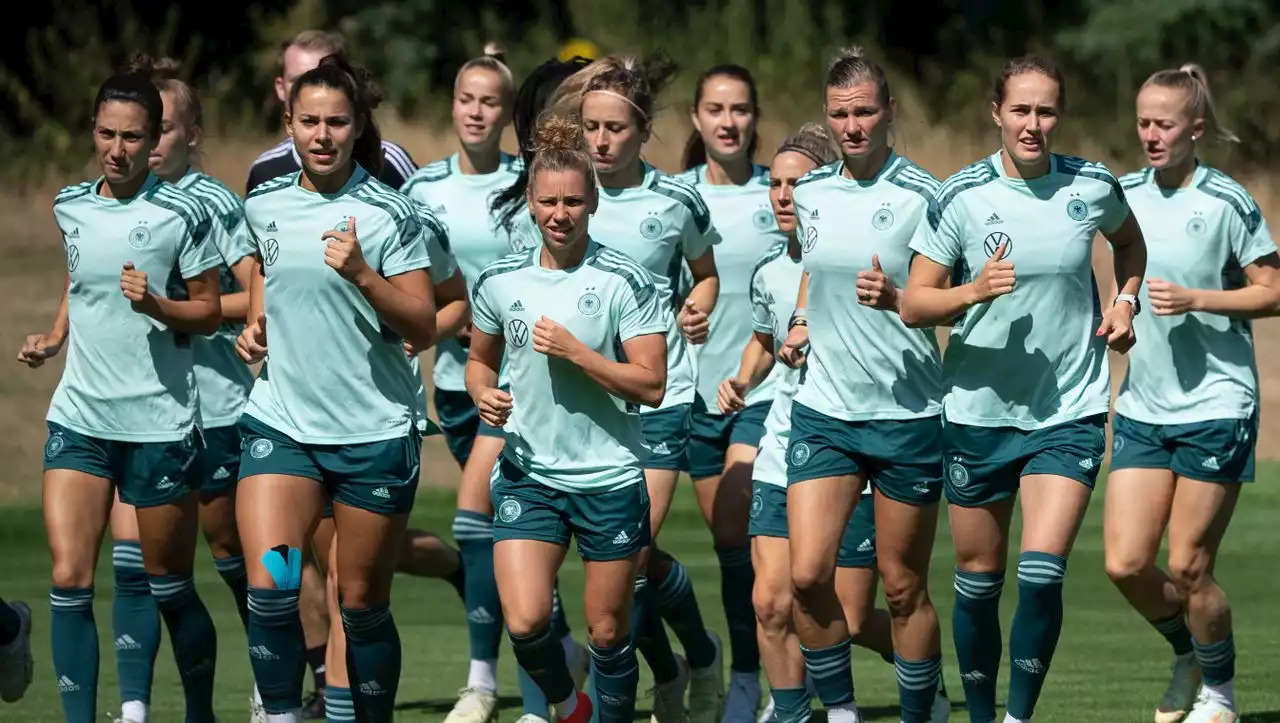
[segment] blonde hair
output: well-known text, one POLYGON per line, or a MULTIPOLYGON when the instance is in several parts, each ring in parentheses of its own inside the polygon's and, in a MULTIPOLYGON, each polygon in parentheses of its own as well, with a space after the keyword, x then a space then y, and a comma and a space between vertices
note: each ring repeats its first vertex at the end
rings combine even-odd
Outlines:
POLYGON ((462 65, 455 77, 455 87, 467 71, 474 69, 479 69, 491 71, 500 77, 503 102, 509 106, 514 98, 516 90, 516 85, 513 73, 505 62, 505 49, 496 42, 489 42, 484 46, 483 55, 469 60, 462 65))
POLYGON ((549 112, 541 116, 533 137, 533 159, 529 171, 530 181, 527 192, 531 194, 535 180, 542 171, 563 171, 574 170, 582 172, 587 179, 591 193, 595 194, 596 184, 594 166, 582 128, 581 120, 575 115, 564 116, 549 112))
POLYGON ((180 78, 181 66, 179 61, 170 57, 155 58, 145 53, 138 53, 131 57, 127 65, 127 72, 145 75, 159 91, 171 93, 177 100, 181 111, 179 115, 190 125, 198 126, 202 125, 203 116, 202 105, 191 86, 180 78))
POLYGON ((326 56, 331 55, 345 55, 345 42, 342 34, 316 29, 309 29, 301 31, 281 43, 278 58, 278 66, 283 71, 285 53, 292 47, 296 47, 302 50, 318 52, 326 56))
POLYGON ((610 55, 593 62, 567 79, 561 84, 552 100, 551 107, 558 115, 576 115, 580 112, 583 99, 588 93, 601 92, 619 97, 631 105, 641 126, 649 130, 655 114, 655 97, 671 82, 679 68, 666 54, 660 52, 643 60, 633 55, 610 55))
POLYGON ((1206 71, 1196 63, 1185 63, 1180 68, 1162 70, 1152 74, 1144 83, 1142 87, 1153 86, 1183 90, 1187 96, 1186 109, 1193 118, 1202 118, 1208 130, 1220 140, 1233 143, 1241 142, 1239 137, 1220 123, 1209 86, 1206 71))
POLYGON ((810 122, 803 125, 796 133, 785 140, 778 148, 776 153, 795 152, 805 156, 814 162, 819 167, 833 163, 839 159, 831 133, 825 125, 810 122))
POLYGON ((868 57, 860 46, 848 46, 841 49, 829 63, 825 84, 825 88, 849 88, 868 81, 876 86, 878 99, 882 104, 887 104, 891 96, 888 80, 882 67, 868 57))

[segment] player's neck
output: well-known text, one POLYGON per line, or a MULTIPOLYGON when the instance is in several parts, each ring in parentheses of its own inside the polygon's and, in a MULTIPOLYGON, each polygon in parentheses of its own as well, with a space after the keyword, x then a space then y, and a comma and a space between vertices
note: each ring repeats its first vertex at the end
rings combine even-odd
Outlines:
POLYGON ((480 175, 493 173, 498 170, 501 160, 501 152, 499 146, 495 145, 489 148, 477 149, 471 149, 464 146, 458 156, 459 171, 465 175, 480 175))
POLYGON ((643 182, 645 173, 643 164, 637 159, 627 166, 608 172, 598 172, 600 183, 604 188, 620 189, 638 186, 643 182))
POLYGON ((1019 178, 1025 181, 1033 180, 1046 175, 1050 172, 1052 155, 1048 152, 1040 159, 1030 164, 1023 164, 1018 162, 1012 153, 1005 149, 1001 154, 1001 163, 1006 175, 1010 178, 1019 178))
POLYGON ((705 180, 709 185, 729 185, 742 186, 749 182, 754 174, 754 168, 749 158, 745 154, 741 157, 730 161, 721 161, 709 156, 706 163, 705 180))
POLYGON ((883 168, 888 161, 892 150, 887 146, 860 157, 844 156, 842 175, 853 180, 864 181, 873 179, 883 168))
POLYGON ((300 184, 304 189, 327 195, 336 193, 343 188, 355 172, 355 162, 349 162, 340 170, 324 176, 314 175, 304 166, 301 173, 300 184))
POLYGON ((1163 189, 1177 189, 1187 187, 1192 183, 1198 163, 1193 154, 1185 161, 1176 165, 1170 165, 1155 171, 1155 179, 1157 186, 1163 189))
POLYGON ((156 174, 160 179, 168 183, 176 183, 184 177, 190 169, 190 165, 184 163, 175 171, 168 174, 156 174))
POLYGON ((558 249, 554 249, 546 243, 543 244, 540 256, 540 265, 544 268, 552 270, 563 270, 575 268, 581 264, 585 255, 589 239, 585 236, 571 245, 565 246, 558 249))
POLYGON ((134 179, 125 182, 113 184, 105 179, 98 190, 98 194, 105 198, 110 198, 118 200, 132 199, 146 183, 150 175, 150 172, 144 172, 134 179))

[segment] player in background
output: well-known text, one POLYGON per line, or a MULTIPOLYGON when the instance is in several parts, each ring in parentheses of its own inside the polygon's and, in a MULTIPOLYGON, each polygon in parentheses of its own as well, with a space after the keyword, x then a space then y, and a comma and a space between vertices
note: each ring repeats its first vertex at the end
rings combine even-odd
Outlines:
MULTIPOLYGON (((341 34, 314 29, 302 31, 282 42, 279 58, 280 75, 275 78, 275 90, 278 101, 286 110, 292 86, 301 75, 317 66, 321 59, 330 55, 345 55, 345 43, 341 34)), ((290 139, 286 138, 275 146, 261 154, 251 167, 246 186, 246 194, 268 180, 297 171, 300 167, 300 158, 290 139)), ((390 141, 382 140, 382 166, 377 178, 394 189, 400 189, 418 167, 404 148, 390 141)))
POLYGON ((947 347, 943 439, 946 493, 956 559, 953 634, 971 722, 995 721, 996 683, 1002 648, 999 614, 1013 506, 1020 493, 1023 521, 1017 574, 1018 602, 1010 633, 1010 684, 1005 722, 1031 720, 1062 628, 1065 566, 1105 453, 1105 423, 1110 404, 1108 348, 1124 354, 1135 344, 1133 321, 1146 261, 1144 238, 1117 179, 1103 165, 1051 152, 1054 133, 1066 108, 1066 88, 1056 67, 1042 58, 1024 57, 1008 61, 995 82, 991 111, 1002 138, 1001 149, 955 174, 943 184, 929 218, 933 233, 911 243, 916 254, 899 314, 912 327, 931 327, 957 318, 947 347), (1099 231, 1112 244, 1118 296, 1104 306, 1099 300, 1092 270, 1092 240, 1099 231), (961 266, 958 283, 948 283, 957 264, 961 266))
MULTIPOLYGON (((636 260, 654 275, 668 315, 666 392, 661 407, 641 409, 647 447, 646 477, 651 503, 652 534, 655 539, 669 510, 688 440, 692 404, 695 397, 696 367, 690 347, 704 343, 719 284, 712 247, 720 240, 705 203, 693 187, 656 169, 641 160, 641 147, 650 136, 656 96, 674 75, 675 67, 663 54, 643 61, 632 56, 611 56, 597 60, 562 84, 551 107, 565 115, 580 116, 602 188, 592 225, 609 246, 636 260), (690 272, 692 285, 679 309, 672 303, 673 289, 685 264, 690 272)), ((718 723, 724 686, 721 641, 705 627, 687 570, 674 559, 655 550, 645 558, 636 593, 637 645, 655 675, 654 719, 658 723, 684 720, 684 691, 689 691, 688 709, 697 723, 718 723), (662 621, 664 617, 684 646, 688 662, 672 653, 662 621), (664 610, 661 617, 652 600, 664 610)))
POLYGON ((1154 715, 1156 723, 1232 723, 1238 720, 1233 689, 1235 658, 1230 605, 1212 570, 1244 483, 1252 482, 1260 401, 1250 320, 1280 313, 1280 261, 1268 227, 1251 195, 1233 179, 1198 160, 1198 148, 1209 139, 1238 140, 1219 124, 1204 70, 1190 64, 1152 74, 1137 95, 1137 131, 1150 165, 1119 180, 1149 243, 1144 313, 1134 320, 1141 343, 1131 350, 1127 375, 1114 408, 1112 461, 1107 485, 1104 529, 1107 573, 1136 611, 1171 643, 1175 657, 1171 682, 1154 715), (1157 566, 1156 558, 1167 528, 1169 543, 1168 572, 1157 566))
POLYGON ((467 386, 484 421, 505 430, 508 442, 494 473, 492 495, 495 510, 495 569, 509 634, 518 660, 556 708, 557 720, 586 723, 595 711, 600 723, 629 723, 634 713, 639 672, 628 619, 639 555, 648 542, 648 499, 641 462, 645 453, 639 405, 658 406, 664 393, 667 320, 653 278, 633 260, 600 244, 588 231, 598 198, 592 163, 577 119, 551 116, 538 123, 528 190, 528 206, 536 221, 542 242, 488 266, 473 285, 474 332, 466 372, 467 386), (553 588, 572 536, 585 567, 584 607, 590 633, 594 702, 574 684, 559 637, 550 624, 553 588), (509 356, 510 391, 498 388, 504 356, 509 356))
POLYGON ((695 187, 705 202, 722 239, 714 251, 720 282, 716 314, 711 317, 706 343, 695 348, 698 378, 685 461, 702 515, 712 534, 721 574, 721 597, 730 636, 731 677, 726 694, 724 716, 726 723, 754 720, 760 702, 759 657, 751 598, 754 581, 748 526, 751 499, 751 470, 775 388, 775 378, 767 377, 748 394, 741 409, 725 412, 717 403, 718 388, 725 379, 736 379, 745 340, 751 338, 751 273, 764 252, 786 239, 778 228, 770 206, 768 169, 754 163, 758 142, 756 127, 760 111, 755 80, 747 69, 736 65, 717 65, 703 72, 696 84, 691 116, 694 130, 685 148, 682 179, 695 187))
POLYGON ((286 125, 304 162, 302 171, 264 183, 246 198, 246 215, 257 246, 248 324, 237 342, 242 359, 253 364, 270 355, 255 384, 240 422, 245 440, 236 512, 249 571, 250 658, 270 723, 300 721, 304 644, 298 610, 302 547, 308 544, 327 501, 332 499, 337 533, 337 584, 351 680, 345 703, 361 721, 390 721, 400 674, 400 642, 389 606, 393 572, 418 484, 420 441, 415 379, 403 343, 425 350, 434 342, 436 322, 427 246, 416 205, 374 178, 381 162, 381 143, 372 112, 380 97, 365 74, 332 55, 292 84, 286 125))
MULTIPOLYGON (((521 247, 537 233, 524 213, 510 231, 490 205, 494 196, 513 184, 522 167, 521 158, 500 151, 502 130, 511 120, 516 97, 515 81, 498 48, 489 48, 486 55, 466 62, 455 77, 452 111, 454 130, 462 150, 448 158, 428 164, 412 175, 401 191, 427 206, 448 228, 449 244, 469 287, 485 267, 521 247)), ((465 570, 465 597, 471 657, 467 683, 446 719, 447 723, 484 723, 497 714, 497 660, 503 636, 503 620, 493 568, 493 513, 489 491, 491 473, 504 445, 503 431, 483 423, 465 387, 464 374, 470 331, 468 327, 458 336, 441 334, 433 370, 434 402, 450 451, 463 468, 453 529, 465 570)), ((585 677, 587 651, 573 641, 557 594, 552 624, 565 642, 571 668, 579 679, 585 677)), ((525 714, 545 721, 549 704, 525 673, 519 671, 525 714)), ((527 141, 530 129, 522 126, 516 134, 527 141)), ((425 408, 425 392, 420 404, 425 408)))
POLYGON ((149 157, 162 137, 163 100, 148 75, 128 73, 111 77, 99 88, 94 108, 94 144, 103 176, 62 190, 54 200, 54 214, 67 253, 68 285, 52 332, 28 337, 20 359, 35 367, 68 345, 68 361, 50 406, 44 460, 44 513, 52 559, 52 641, 54 665, 67 722, 88 723, 96 719, 99 654, 93 603, 94 570, 116 489, 122 502, 135 507, 140 559, 151 595, 168 628, 186 700, 186 721, 213 723, 213 685, 217 642, 212 620, 197 593, 192 571, 199 520, 197 457, 202 446, 192 338, 215 333, 222 322, 218 270, 224 261, 213 238, 226 231, 193 192, 162 181, 149 169, 149 157))
MULTIPOLYGON (((34 664, 30 642, 32 623, 31 611, 28 605, 22 601, 6 602, 0 598, 0 699, 7 703, 17 702, 23 697, 33 678, 34 672, 34 664)), ((34 358, 30 361, 40 361, 34 358)))
POLYGON ((897 107, 882 68, 856 48, 843 50, 828 66, 824 100, 827 122, 841 150, 842 160, 814 171, 796 184, 793 201, 805 268, 782 357, 789 364, 808 346, 805 375, 795 396, 787 452, 787 507, 797 632, 816 693, 833 721, 858 721, 849 652, 852 643, 835 585, 839 549, 850 519, 860 502, 874 504, 874 537, 864 544, 873 547, 890 614, 902 722, 946 721, 950 704, 937 696, 941 673, 941 638, 927 583, 942 488, 941 426, 942 368, 934 329, 909 329, 898 316, 899 290, 905 286, 912 253, 909 244, 929 234, 928 218, 939 184, 927 171, 895 152, 888 142, 897 107), (871 497, 863 494, 868 481, 875 490, 871 497))

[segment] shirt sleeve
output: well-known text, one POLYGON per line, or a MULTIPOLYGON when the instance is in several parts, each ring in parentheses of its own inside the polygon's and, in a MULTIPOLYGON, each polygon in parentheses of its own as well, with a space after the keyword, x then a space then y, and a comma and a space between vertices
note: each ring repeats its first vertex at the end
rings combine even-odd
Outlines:
POLYGON ((696 260, 702 257, 707 251, 720 242, 722 237, 712 221, 710 212, 700 194, 694 189, 694 203, 687 213, 682 235, 682 252, 686 260, 696 260))
POLYGON ((474 327, 489 335, 500 335, 502 331, 502 321, 492 310, 492 306, 488 297, 488 291, 483 283, 481 285, 475 289, 471 300, 472 322, 474 327))
POLYGON ((224 215, 213 224, 217 227, 215 234, 214 242, 227 265, 232 266, 245 257, 252 254, 256 251, 256 245, 248 228, 247 220, 242 206, 235 211, 224 215))
POLYGON ((915 232, 909 245, 912 250, 948 268, 954 268, 963 255, 963 244, 954 218, 957 206, 953 203, 940 211, 936 203, 932 203, 926 210, 924 223, 915 232))
POLYGON ((184 279, 191 279, 199 276, 206 271, 222 265, 222 257, 213 237, 220 228, 215 220, 211 218, 202 206, 196 205, 200 213, 188 220, 188 227, 180 246, 178 256, 178 269, 184 279))
POLYGON ((431 266, 427 240, 422 223, 416 213, 409 213, 400 218, 391 218, 393 239, 389 239, 388 248, 382 259, 382 276, 389 277, 416 270, 427 269, 431 266))
POLYGON ((1277 251, 1277 247, 1270 233, 1269 228, 1258 207, 1251 197, 1249 199, 1251 211, 1245 216, 1230 211, 1229 229, 1231 250, 1241 268, 1248 266, 1261 258, 1277 251))
POLYGON ((430 265, 429 276, 434 285, 448 280, 456 273, 458 266, 452 253, 447 229, 429 209, 425 204, 414 202, 426 243, 427 252, 430 265))
POLYGON ((650 334, 665 334, 667 329, 666 318, 662 313, 656 286, 649 277, 619 285, 617 310, 619 322, 619 340, 625 341, 635 337, 650 334))
POLYGON ((1104 192, 1097 202, 1101 212, 1098 222, 1098 230, 1104 234, 1109 234, 1119 229, 1131 213, 1130 208, 1122 188, 1117 180, 1108 173, 1109 182, 1105 184, 1104 192))

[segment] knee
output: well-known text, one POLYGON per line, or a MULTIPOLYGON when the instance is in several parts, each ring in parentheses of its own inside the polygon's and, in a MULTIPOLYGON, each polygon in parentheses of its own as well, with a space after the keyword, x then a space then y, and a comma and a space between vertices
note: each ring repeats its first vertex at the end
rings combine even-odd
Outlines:
POLYGON ((1142 557, 1132 555, 1107 552, 1105 559, 1105 571, 1110 580, 1117 586, 1122 586, 1132 583, 1138 579, 1154 565, 1154 560, 1143 559, 1142 557))
POLYGON ((833 559, 829 564, 816 560, 798 560, 792 559, 791 576, 793 591, 796 601, 805 606, 816 596, 822 597, 824 593, 833 592, 835 567, 833 559))
POLYGON ((771 585, 766 581, 758 579, 753 591, 753 605, 757 619, 762 629, 767 633, 775 634, 785 632, 791 623, 793 615, 793 595, 789 585, 771 585))
POLYGON ((588 635, 591 644, 598 648, 612 648, 629 633, 629 624, 625 624, 615 615, 610 616, 603 616, 587 621, 588 635))
POLYGON ((388 596, 385 592, 378 589, 369 580, 344 580, 339 578, 336 582, 338 597, 341 607, 355 610, 372 608, 388 602, 388 596))
POLYGON ((885 602, 891 615, 898 618, 903 618, 912 616, 925 600, 926 596, 925 586, 921 577, 902 564, 886 564, 882 562, 880 566, 885 602))
POLYGON ((1210 557, 1207 552, 1201 549, 1182 551, 1171 551, 1169 557, 1169 573, 1178 592, 1184 598, 1201 590, 1207 585, 1210 579, 1210 557))
POLYGON ((504 607, 503 614, 509 636, 516 638, 529 638, 548 628, 550 624, 550 613, 549 609, 544 614, 531 610, 511 610, 504 607))
POLYGON ((52 587, 65 588, 91 588, 94 583, 94 571, 92 567, 86 564, 78 564, 72 561, 61 561, 55 558, 53 562, 51 578, 52 587))

